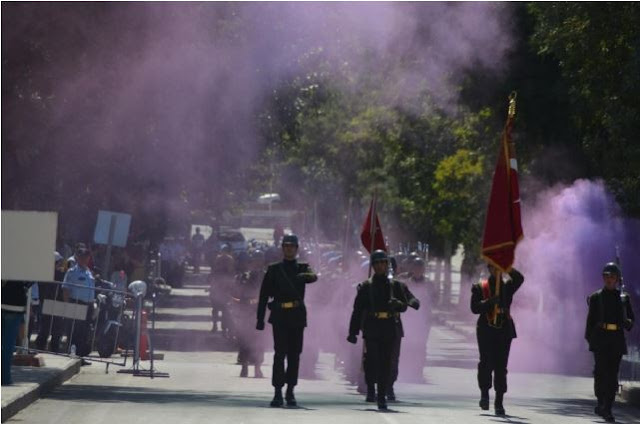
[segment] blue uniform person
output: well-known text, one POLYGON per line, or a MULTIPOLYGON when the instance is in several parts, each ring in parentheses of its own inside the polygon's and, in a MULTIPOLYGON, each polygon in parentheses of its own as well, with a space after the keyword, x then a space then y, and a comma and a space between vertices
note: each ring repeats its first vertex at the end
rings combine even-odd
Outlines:
POLYGON ((95 279, 88 267, 90 252, 86 248, 81 248, 75 253, 77 264, 66 272, 62 286, 64 301, 88 306, 86 319, 74 321, 70 320, 67 332, 70 346, 75 345, 78 356, 85 356, 89 354, 91 350, 90 318, 93 310, 93 303, 95 299, 95 279))
POLYGON ((271 403, 271 407, 278 407, 283 405, 282 387, 287 383, 286 400, 288 406, 296 406, 296 400, 294 394, 294 388, 297 384, 300 358, 303 346, 303 337, 304 329, 307 325, 307 315, 304 300, 306 285, 317 281, 317 277, 308 264, 297 262, 298 238, 294 235, 285 235, 282 240, 283 260, 268 267, 263 279, 260 292, 257 315, 257 330, 263 330, 265 326, 264 319, 267 307, 271 310, 269 321, 272 325, 274 344, 274 352, 272 383, 275 389, 274 397, 271 403), (286 358, 287 364, 286 372, 284 363, 286 358))

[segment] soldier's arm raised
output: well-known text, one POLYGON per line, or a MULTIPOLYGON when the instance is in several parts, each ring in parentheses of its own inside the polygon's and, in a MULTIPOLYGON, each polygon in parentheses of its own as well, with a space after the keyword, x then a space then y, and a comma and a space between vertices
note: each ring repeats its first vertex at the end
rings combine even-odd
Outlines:
POLYGON ((300 268, 302 272, 297 273, 297 277, 298 279, 306 284, 315 283, 318 279, 317 274, 313 271, 310 265, 306 264, 300 268))

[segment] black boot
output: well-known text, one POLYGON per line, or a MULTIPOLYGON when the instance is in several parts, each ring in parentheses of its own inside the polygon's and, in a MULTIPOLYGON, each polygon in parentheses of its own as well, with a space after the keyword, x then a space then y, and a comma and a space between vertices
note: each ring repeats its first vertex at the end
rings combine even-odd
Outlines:
POLYGON ((367 402, 371 403, 376 402, 376 398, 375 387, 372 385, 368 386, 367 385, 367 389, 366 402, 367 402))
POLYGON ((602 416, 606 422, 615 422, 615 419, 612 413, 612 409, 614 400, 610 399, 608 399, 608 400, 604 402, 602 409, 602 416))
POLYGON ((387 390, 386 398, 388 402, 396 402, 397 399, 396 398, 393 386, 390 386, 387 390))
POLYGON ((506 414, 503 404, 503 393, 496 393, 496 398, 494 403, 494 407, 495 413, 498 416, 505 416, 506 414))
POLYGON ((489 392, 488 390, 482 390, 481 393, 481 398, 479 402, 479 405, 482 410, 489 410, 490 403, 489 392))
POLYGON ((599 397, 597 401, 597 405, 594 409, 594 412, 596 415, 603 416, 604 412, 604 408, 602 399, 600 398, 599 397))
POLYGON ((280 387, 276 387, 274 397, 270 404, 271 407, 279 407, 283 406, 284 403, 282 394, 282 390, 280 387))
POLYGON ((377 400, 377 404, 378 410, 384 411, 388 410, 387 404, 386 401, 386 397, 383 393, 382 396, 379 391, 378 393, 377 400))
POLYGON ((287 406, 297 406, 297 403, 294 394, 294 386, 287 386, 287 389, 285 397, 287 404, 287 406))

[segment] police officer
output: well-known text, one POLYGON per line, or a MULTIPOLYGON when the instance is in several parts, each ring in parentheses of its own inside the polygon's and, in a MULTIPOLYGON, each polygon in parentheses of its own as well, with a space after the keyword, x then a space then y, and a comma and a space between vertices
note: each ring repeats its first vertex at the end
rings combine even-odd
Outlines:
POLYGON ((70 320, 68 324, 68 337, 70 345, 76 345, 76 351, 79 356, 85 356, 89 354, 91 350, 90 329, 90 319, 93 309, 93 303, 95 299, 95 280, 93 275, 89 268, 90 251, 85 248, 79 248, 75 254, 76 263, 74 267, 68 270, 65 275, 62 287, 64 301, 88 306, 87 315, 86 319, 74 320, 70 320))
MULTIPOLYGON (((63 318, 43 314, 41 318, 40 328, 36 340, 36 348, 39 350, 46 350, 47 340, 51 333, 50 351, 58 353, 63 329, 63 318)), ((43 303, 49 300, 62 300, 62 291, 58 285, 52 284, 46 284, 42 283, 40 290, 40 296, 43 303)), ((65 271, 64 273, 65 262, 63 257, 58 252, 54 252, 55 267, 54 274, 54 280, 60 282, 64 281, 65 271)))
POLYGON ((595 361, 594 376, 594 384, 595 394, 598 402, 594 412, 602 417, 608 422, 614 422, 615 418, 612 413, 612 409, 618 387, 618 372, 622 356, 628 353, 623 329, 629 331, 635 321, 628 294, 617 288, 621 275, 619 267, 614 263, 608 263, 604 266, 603 273, 604 287, 590 295, 588 299, 589 308, 586 325, 585 337, 589 344, 589 349, 593 352, 595 361))
POLYGON ((375 395, 373 385, 377 386, 377 401, 378 409, 387 410, 386 398, 388 385, 392 370, 392 354, 396 338, 404 335, 399 313, 406 311, 407 305, 402 287, 399 282, 388 278, 389 266, 389 258, 384 250, 376 250, 371 255, 370 259, 374 272, 373 277, 359 285, 352 312, 347 340, 351 343, 356 343, 358 333, 362 330, 365 343, 366 354, 365 367, 365 377, 367 384, 367 401, 371 401, 375 395))
POLYGON ((524 281, 523 275, 513 267, 509 272, 510 279, 506 282, 503 275, 495 266, 488 264, 490 274, 489 278, 473 285, 471 301, 471 312, 480 315, 477 322, 477 337, 480 356, 480 361, 478 365, 478 382, 481 392, 480 407, 484 410, 489 410, 489 391, 492 386, 492 373, 496 395, 494 406, 496 415, 502 416, 506 414, 503 404, 503 397, 507 390, 507 365, 512 339, 517 337, 515 326, 510 314, 510 309, 515 292, 519 289, 524 281))
POLYGON ((269 265, 262 282, 257 313, 257 330, 263 330, 265 326, 264 321, 267 305, 271 311, 268 322, 272 324, 275 351, 273 365, 272 384, 275 389, 275 394, 271 403, 271 407, 278 407, 283 405, 282 388, 286 382, 287 386, 285 398, 288 406, 296 406, 294 391, 298 378, 299 365, 303 344, 303 333, 307 323, 307 315, 304 300, 306 285, 316 281, 317 277, 309 265, 296 261, 298 250, 298 239, 296 235, 291 234, 283 236, 282 243, 282 248, 284 259, 280 262, 269 265), (286 372, 284 364, 286 358, 287 366, 286 372), (269 299, 273 300, 268 304, 269 299))

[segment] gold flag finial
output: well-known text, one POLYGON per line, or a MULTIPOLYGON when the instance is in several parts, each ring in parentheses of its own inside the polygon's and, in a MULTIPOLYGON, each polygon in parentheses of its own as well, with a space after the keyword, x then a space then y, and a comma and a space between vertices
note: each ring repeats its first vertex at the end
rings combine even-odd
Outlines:
POLYGON ((516 91, 512 91, 509 96, 509 98, 508 117, 512 118, 515 116, 516 112, 516 101, 517 95, 516 91))

